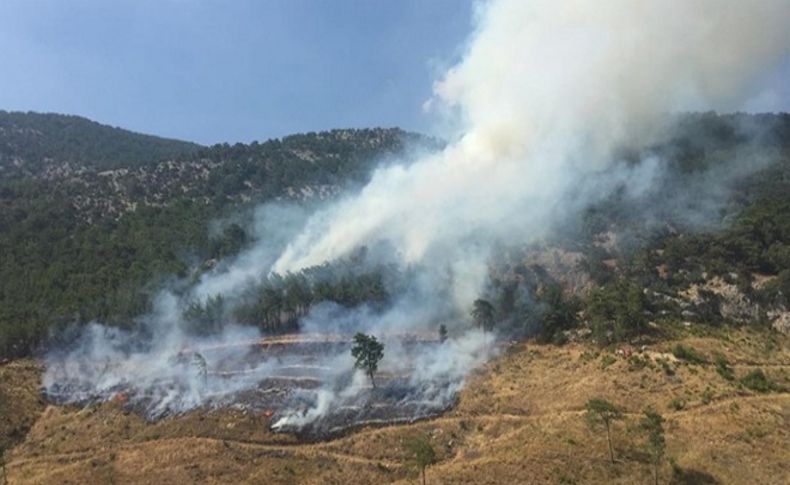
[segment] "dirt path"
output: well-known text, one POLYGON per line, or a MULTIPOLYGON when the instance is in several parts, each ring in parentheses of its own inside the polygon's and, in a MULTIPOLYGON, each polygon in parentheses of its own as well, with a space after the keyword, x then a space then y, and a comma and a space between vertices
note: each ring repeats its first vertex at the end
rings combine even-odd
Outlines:
POLYGON ((223 444, 231 449, 231 445, 240 448, 257 451, 275 451, 292 457, 315 458, 324 457, 347 463, 376 466, 381 465, 389 467, 399 467, 403 464, 381 459, 368 459, 360 456, 342 453, 324 448, 329 447, 332 443, 289 445, 274 445, 251 441, 202 437, 179 437, 177 438, 163 438, 122 444, 101 450, 82 450, 65 453, 49 454, 10 460, 6 465, 8 469, 12 470, 16 467, 34 463, 53 461, 65 464, 83 461, 94 458, 98 451, 107 452, 126 450, 132 450, 149 446, 153 444, 168 444, 172 442, 174 446, 201 443, 223 444))

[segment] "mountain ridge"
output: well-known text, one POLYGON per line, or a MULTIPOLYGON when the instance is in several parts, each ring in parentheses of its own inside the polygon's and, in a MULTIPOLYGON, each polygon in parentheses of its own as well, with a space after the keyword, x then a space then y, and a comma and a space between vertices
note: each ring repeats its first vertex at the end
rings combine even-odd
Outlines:
POLYGON ((135 132, 118 127, 100 123, 81 116, 65 114, 12 111, 0 110, 0 177, 32 175, 54 161, 63 161, 95 168, 117 168, 121 166, 143 165, 185 153, 193 152, 203 146, 195 143, 135 132))
MULTIPOLYGON (((13 119, 78 122, 78 126, 90 128, 75 140, 63 142, 68 146, 89 146, 97 138, 108 144, 113 137, 155 142, 153 148, 142 149, 133 143, 131 152, 116 151, 98 150, 67 151, 63 157, 41 155, 60 146, 32 133, 13 139, 29 139, 30 146, 8 143, 9 124, 0 135, 0 160, 15 160, 38 153, 35 163, 23 163, 11 170, 0 170, 0 252, 5 256, 0 263, 0 278, 7 283, 0 288, 0 356, 25 354, 58 322, 106 319, 126 313, 124 320, 143 309, 148 298, 145 288, 159 276, 184 275, 195 261, 205 261, 238 249, 247 236, 238 225, 228 233, 212 234, 209 228, 213 221, 248 214, 257 203, 279 200, 308 203, 329 199, 348 187, 364 184, 377 164, 398 160, 415 146, 430 150, 441 145, 439 141, 396 128, 345 129, 299 134, 248 144, 219 144, 209 147, 165 143, 165 152, 159 149, 160 138, 133 138, 137 135, 77 117, 33 114, 0 114, 0 120, 13 119), (81 153, 114 153, 115 158, 99 163, 77 157, 81 153), (143 162, 127 162, 137 154, 146 157, 143 162), (102 136, 92 135, 97 128, 102 136)), ((27 124, 28 131, 36 131, 35 125, 27 124)))

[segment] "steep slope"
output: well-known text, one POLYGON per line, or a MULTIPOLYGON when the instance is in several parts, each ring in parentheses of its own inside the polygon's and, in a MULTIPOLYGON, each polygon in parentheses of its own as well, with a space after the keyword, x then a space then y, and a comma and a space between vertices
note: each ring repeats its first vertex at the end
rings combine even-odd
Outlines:
POLYGON ((11 177, 40 176, 47 173, 83 168, 100 170, 145 165, 186 153, 194 152, 201 147, 197 144, 136 133, 119 128, 105 125, 77 116, 50 113, 20 112, 9 112, 0 110, 0 178, 11 177))
POLYGON ((438 141, 397 129, 335 130, 328 132, 294 135, 261 143, 222 145, 205 148, 192 144, 135 134, 72 116, 0 113, 0 165, 7 168, 0 178, 0 281, 0 357, 26 354, 55 325, 99 319, 125 324, 148 308, 156 277, 184 276, 196 263, 230 255, 241 248, 249 238, 238 222, 251 220, 251 208, 259 203, 279 199, 308 204, 331 198, 350 186, 366 182, 374 166, 399 157, 411 149, 436 149, 438 141), (211 233, 209 226, 229 215, 234 218, 211 233))

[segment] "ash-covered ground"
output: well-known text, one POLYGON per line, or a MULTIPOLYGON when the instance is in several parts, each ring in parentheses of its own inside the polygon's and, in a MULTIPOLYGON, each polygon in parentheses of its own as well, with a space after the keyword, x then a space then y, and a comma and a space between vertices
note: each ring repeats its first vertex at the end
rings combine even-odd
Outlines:
MULTIPOLYGON (((455 363, 443 368, 435 365, 448 356, 457 354, 464 346, 464 339, 443 342, 412 336, 394 336, 383 339, 387 355, 375 377, 375 387, 366 375, 352 366, 350 335, 298 335, 189 348, 163 358, 168 364, 147 368, 156 369, 159 375, 141 375, 140 368, 150 364, 151 355, 148 361, 139 361, 131 354, 120 360, 107 358, 106 362, 62 359, 49 361, 43 393, 52 402, 64 405, 86 405, 109 401, 114 401, 150 420, 157 420, 199 409, 209 410, 227 407, 241 408, 268 417, 275 431, 295 433, 306 439, 320 439, 334 436, 362 425, 410 422, 440 414, 455 403, 457 392, 463 384, 464 373, 454 372, 455 363)), ((486 348, 472 349, 468 356, 483 361, 488 353, 486 348)))

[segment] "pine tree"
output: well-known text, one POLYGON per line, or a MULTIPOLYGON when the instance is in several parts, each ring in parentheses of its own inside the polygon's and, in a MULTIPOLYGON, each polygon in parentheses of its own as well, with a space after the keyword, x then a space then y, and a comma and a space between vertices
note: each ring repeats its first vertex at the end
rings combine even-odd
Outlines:
POLYGON ((615 462, 611 436, 611 426, 614 421, 622 419, 623 416, 620 408, 612 403, 603 399, 595 398, 587 401, 586 405, 588 422, 592 427, 602 423, 606 433, 611 463, 615 462))
POLYGON ((426 468, 436 462, 436 455, 435 451, 427 437, 423 436, 419 436, 406 442, 406 448, 412 455, 414 463, 420 470, 422 479, 422 484, 426 485, 426 468))
POLYGON ((355 343, 351 350, 351 354, 355 359, 355 367, 365 372, 369 377, 374 388, 376 387, 374 377, 378 364, 383 357, 384 344, 380 343, 374 336, 370 336, 362 333, 357 333, 354 337, 355 343))
POLYGON ((475 323, 485 331, 493 330, 494 316, 495 311, 493 306, 489 301, 482 299, 476 299, 473 304, 473 309, 471 314, 475 321, 475 323))
POLYGON ((664 418, 653 409, 648 409, 644 411, 645 415, 641 422, 641 428, 647 432, 647 446, 652 458, 654 470, 654 484, 658 485, 659 481, 659 468, 664 455, 666 446, 663 426, 664 418))

